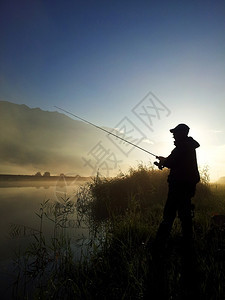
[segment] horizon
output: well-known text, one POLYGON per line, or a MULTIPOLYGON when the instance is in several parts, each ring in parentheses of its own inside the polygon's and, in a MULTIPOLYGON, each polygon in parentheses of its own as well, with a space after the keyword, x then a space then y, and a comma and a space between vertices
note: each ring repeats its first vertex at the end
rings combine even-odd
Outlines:
MULTIPOLYGON (((123 168, 119 167, 111 172, 105 177, 113 177, 118 176, 120 172, 127 173, 130 168, 136 168, 140 163, 147 166, 148 164, 153 165, 154 160, 149 154, 143 153, 137 149, 132 153, 127 153, 127 159, 123 157, 123 168), (139 160, 136 159, 138 154, 139 160)), ((158 144, 150 141, 151 140, 141 138, 137 145, 141 146, 150 152, 154 146, 154 153, 158 153, 159 147, 168 149, 168 155, 174 147, 173 143, 173 139, 171 137, 171 133, 169 133, 168 136, 170 135, 170 141, 165 141, 163 135, 162 139, 158 144), (168 145, 170 145, 170 150, 168 145)), ((21 169, 18 165, 18 169, 21 171, 0 171, 2 174, 17 175, 33 175, 34 173, 39 171, 43 173, 46 171, 45 168, 41 167, 32 168, 32 170, 27 169, 21 165, 21 169)), ((208 174, 210 178, 210 182, 213 183, 218 181, 225 176, 223 172, 220 173, 220 176, 211 176, 210 164, 205 164, 199 163, 199 159, 201 162, 201 155, 199 155, 199 149, 197 149, 197 155, 198 163, 201 173, 206 168, 208 168, 207 174, 208 174)), ((26 113, 33 112, 36 119, 41 121, 39 113, 50 113, 54 115, 55 112, 46 111, 39 107, 35 108, 31 108, 25 104, 17 104, 7 101, 0 101, 2 102, 6 102, 10 105, 20 105, 17 107, 26 106, 26 113)), ((93 130, 94 134, 98 137, 102 132, 99 133, 98 128, 92 129, 92 126, 82 121, 72 118, 67 114, 60 112, 56 112, 59 114, 56 116, 66 116, 66 120, 75 121, 74 124, 78 124, 76 122, 87 125, 88 130, 93 130)), ((71 169, 65 168, 64 172, 66 176, 66 173, 78 175, 84 177, 96 176, 98 173, 88 173, 88 169, 83 168, 81 172, 80 168, 76 173, 71 169)), ((55 171, 55 167, 51 168, 48 168, 50 173, 56 176, 61 173, 64 173, 59 170, 55 171)), ((122 148, 118 148, 119 142, 115 141, 111 141, 114 143, 109 145, 116 147, 115 148, 118 153, 122 148)), ((79 154, 77 159, 80 161, 85 159, 87 161, 83 156, 81 158, 82 153, 79 154)), ((129 140, 126 134, 122 135, 122 137, 129 140)), ((96 127, 99 127, 94 124, 90 124, 96 127)), ((86 151, 86 158, 88 154, 88 151, 86 151)), ((129 150, 130 151, 134 151, 134 148, 129 150)), ((16 128, 19 124, 15 124, 16 128)), ((117 134, 121 131, 117 131, 116 134, 117 134)), ((71 162, 73 159, 71 155, 71 162)), ((105 128, 109 128, 106 125, 105 128)), ((89 148, 90 151, 90 145, 89 148)), ((29 162, 32 163, 32 161, 29 162)))
MULTIPOLYGON (((160 149, 164 149, 161 151, 167 154, 168 156, 174 147, 173 142, 174 141, 167 127, 167 134, 164 132, 159 138, 154 131, 152 133, 154 137, 154 141, 147 138, 143 138, 139 139, 137 144, 142 147, 151 152, 153 148, 155 153, 160 153, 160 149)), ((123 155, 119 157, 123 159, 123 166, 118 166, 117 170, 114 170, 113 174, 111 173, 109 177, 116 176, 121 172, 126 173, 128 172, 129 168, 133 168, 137 167, 140 162, 146 165, 155 163, 153 159, 147 153, 142 153, 142 151, 130 149, 133 153, 128 153, 127 158, 123 155)), ((208 152, 203 153, 207 146, 200 142, 200 148, 197 149, 197 156, 198 164, 200 169, 208 168, 208 173, 210 177, 210 182, 214 182, 218 181, 221 177, 225 176, 220 164, 220 170, 217 168, 215 168, 215 163, 213 159, 212 160, 213 155, 211 155, 211 161, 209 161, 208 152), (201 149, 203 145, 204 149, 201 149)), ((57 111, 44 111, 41 107, 31 108, 26 104, 18 104, 7 101, 0 101, 1 102, 5 102, 10 104, 8 105, 16 105, 19 107, 27 106, 25 108, 34 113, 37 119, 39 112, 48 113, 52 114, 57 113, 57 116, 61 116, 66 117, 66 120, 72 120, 80 124, 84 124, 90 130, 94 130, 93 132, 96 136, 96 138, 100 137, 100 141, 102 137, 102 132, 96 128, 94 129, 89 125, 84 122, 71 117, 70 115, 57 111)), ((41 170, 42 173, 46 170, 43 167, 39 168, 38 167, 31 170, 28 169, 24 171, 24 168, 18 171, 4 171, 1 173, 8 173, 13 175, 20 174, 31 174, 41 170)), ((86 177, 94 176, 98 173, 92 174, 88 170, 84 168, 83 170, 76 173, 86 177), (81 173, 85 170, 85 174, 81 173)), ((118 154, 122 148, 118 148, 117 141, 111 141, 114 142, 110 144, 111 150, 118 154)), ((55 172, 54 168, 51 168, 51 173, 56 174, 54 175, 61 173, 60 170, 55 172)), ((66 168, 65 167, 64 172, 74 173, 74 170, 66 168)), ((192 135, 193 131, 191 128, 189 136, 195 137, 196 134, 192 135)), ((80 153, 78 160, 81 162, 83 158, 80 153)), ((125 134, 121 136, 129 139, 130 137, 125 134)), ((88 148, 86 148, 86 154, 86 158, 88 154, 88 148)), ((111 130, 107 125, 105 126, 101 126, 111 130)), ((195 131, 197 136, 200 132, 195 131)), ((140 124, 139 124, 137 129, 141 128, 140 124)), ((71 155, 71 161, 74 159, 71 155)), ((14 125, 18 127, 18 124, 14 125)), ((119 134, 117 130, 116 134, 119 134)), ((199 139, 196 140, 199 142, 199 139)), ((100 124, 96 124, 97 126, 100 124)), ((136 133, 138 134, 138 130, 136 133)), ((90 151, 90 145, 89 148, 90 151)))

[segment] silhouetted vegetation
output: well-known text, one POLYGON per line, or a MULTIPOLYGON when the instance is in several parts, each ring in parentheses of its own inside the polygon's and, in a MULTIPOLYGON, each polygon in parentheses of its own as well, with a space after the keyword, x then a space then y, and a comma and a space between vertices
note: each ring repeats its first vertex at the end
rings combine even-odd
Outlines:
POLYGON ((128 175, 120 174, 117 178, 107 179, 97 177, 78 191, 76 204, 67 199, 62 200, 62 204, 55 204, 49 209, 48 202, 43 203, 38 214, 41 223, 39 232, 34 234, 34 241, 26 252, 17 261, 17 266, 20 274, 15 289, 19 299, 189 299, 225 299, 225 227, 212 222, 212 214, 225 214, 224 198, 225 194, 225 188, 221 186, 211 186, 208 181, 207 170, 202 172, 202 182, 198 184, 196 196, 192 201, 195 205, 194 232, 194 244, 188 248, 183 247, 180 231, 180 224, 176 219, 166 251, 159 256, 155 255, 152 247, 157 229, 162 217, 162 212, 167 192, 167 171, 158 171, 153 168, 140 165, 137 169, 131 169, 128 175), (84 237, 81 243, 81 254, 80 259, 76 260, 72 250, 74 246, 67 232, 71 221, 70 217, 74 215, 75 205, 77 213, 76 226, 87 224, 89 231, 88 237, 84 237), (50 220, 54 225, 54 234, 48 243, 44 233, 44 218, 50 220))
POLYGON ((50 177, 50 172, 46 171, 43 175, 43 177, 50 177))
POLYGON ((97 176, 94 181, 90 186, 92 197, 91 208, 93 217, 99 219, 105 219, 109 217, 109 214, 117 215, 118 214, 124 214, 130 205, 132 200, 137 202, 140 209, 143 213, 153 205, 156 203, 161 206, 167 194, 167 179, 168 171, 164 170, 160 172, 152 167, 148 168, 140 165, 137 169, 131 168, 128 175, 119 174, 121 175, 112 179, 103 179, 97 176))
POLYGON ((42 176, 40 171, 38 171, 35 175, 35 176, 40 177, 42 176))

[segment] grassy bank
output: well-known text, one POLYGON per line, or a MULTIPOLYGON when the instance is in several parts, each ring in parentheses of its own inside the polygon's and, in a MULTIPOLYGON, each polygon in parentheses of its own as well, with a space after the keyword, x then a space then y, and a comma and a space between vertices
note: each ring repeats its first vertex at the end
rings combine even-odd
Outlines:
POLYGON ((167 193, 167 171, 159 171, 151 167, 140 166, 136 169, 131 169, 129 173, 112 179, 104 179, 97 177, 78 191, 76 204, 64 199, 60 205, 53 205, 50 210, 47 202, 42 204, 38 217, 41 225, 38 233, 33 234, 34 240, 29 249, 17 259, 18 280, 16 282, 14 291, 19 299, 189 299, 225 299, 225 293, 225 244, 225 233, 224 228, 212 222, 212 215, 217 214, 225 214, 225 188, 221 186, 210 186, 207 177, 207 173, 202 172, 202 183, 199 183, 193 201, 195 205, 194 232, 194 244, 189 248, 183 246, 179 221, 175 221, 169 242, 166 249, 160 253, 154 253, 154 241, 157 229, 161 220, 163 208, 167 193), (83 239, 83 251, 79 260, 74 260, 73 245, 71 239, 67 234, 70 218, 74 213, 75 208, 77 212, 77 225, 88 226, 89 230, 89 237, 83 239), (47 242, 44 233, 44 217, 52 221, 54 225, 54 233, 51 240, 47 242))

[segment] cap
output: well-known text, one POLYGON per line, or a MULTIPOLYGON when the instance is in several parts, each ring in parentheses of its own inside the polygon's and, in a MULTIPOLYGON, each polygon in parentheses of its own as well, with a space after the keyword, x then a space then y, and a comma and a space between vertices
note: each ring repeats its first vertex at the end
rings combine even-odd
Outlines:
POLYGON ((171 134, 172 133, 174 133, 181 132, 187 135, 189 131, 190 128, 185 124, 180 124, 175 127, 176 128, 170 129, 171 134))

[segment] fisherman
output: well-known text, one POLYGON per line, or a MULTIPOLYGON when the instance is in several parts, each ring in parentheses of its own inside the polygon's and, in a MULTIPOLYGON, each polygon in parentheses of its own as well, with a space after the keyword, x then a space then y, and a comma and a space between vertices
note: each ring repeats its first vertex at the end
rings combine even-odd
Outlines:
POLYGON ((189 128, 186 124, 180 124, 169 131, 173 134, 175 148, 167 158, 160 156, 156 158, 159 159, 159 163, 156 163, 161 170, 164 167, 171 169, 168 177, 168 195, 163 214, 163 220, 159 227, 156 238, 156 244, 165 245, 170 233, 177 212, 178 212, 178 216, 181 222, 183 237, 185 244, 190 243, 192 239, 192 209, 191 198, 195 195, 196 185, 200 180, 197 163, 196 154, 196 149, 201 145, 191 137, 188 136, 189 128))

